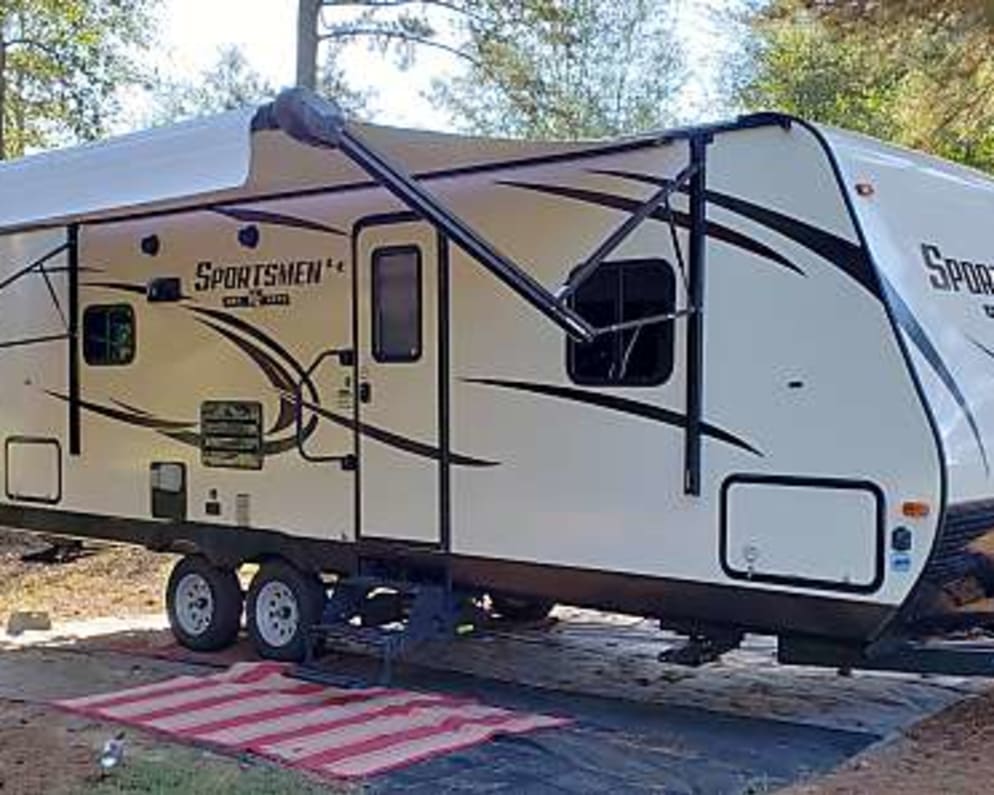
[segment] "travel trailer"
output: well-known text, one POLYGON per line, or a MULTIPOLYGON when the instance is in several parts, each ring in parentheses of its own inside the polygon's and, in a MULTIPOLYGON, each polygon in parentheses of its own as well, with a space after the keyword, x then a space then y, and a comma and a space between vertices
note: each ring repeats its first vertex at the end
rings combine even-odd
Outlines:
POLYGON ((430 582, 483 598, 507 614, 539 616, 555 601, 646 616, 714 644, 753 630, 780 636, 784 658, 869 660, 894 640, 934 627, 983 625, 994 588, 994 255, 992 183, 974 171, 776 113, 610 141, 572 143, 495 140, 380 127, 344 120, 334 104, 294 89, 270 105, 15 161, 0 167, 0 419, 4 446, 1 524, 35 531, 129 542, 184 555, 170 581, 166 599, 174 632, 190 648, 215 649, 233 641, 242 619, 262 655, 298 658, 334 584, 370 575, 406 583, 430 582), (260 565, 243 603, 235 569, 246 562, 260 565))

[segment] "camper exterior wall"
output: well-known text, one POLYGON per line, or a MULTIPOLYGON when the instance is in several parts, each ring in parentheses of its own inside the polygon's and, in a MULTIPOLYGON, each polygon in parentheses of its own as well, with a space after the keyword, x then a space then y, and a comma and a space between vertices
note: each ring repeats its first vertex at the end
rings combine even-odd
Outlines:
MULTIPOLYGON (((867 287, 872 274, 858 271, 838 254, 861 245, 824 148, 807 130, 753 129, 718 136, 709 154, 709 235, 705 319, 704 421, 747 442, 756 452, 712 438, 705 439, 702 498, 683 495, 681 429, 597 403, 590 393, 681 413, 685 404, 684 323, 676 324, 677 365, 669 381, 656 387, 581 389, 564 372, 564 339, 509 296, 493 291, 486 276, 458 259, 454 272, 454 444, 502 464, 491 469, 455 468, 454 477, 456 551, 717 583, 745 583, 749 552, 760 587, 804 592, 804 580, 834 580, 836 586, 807 592, 844 594, 843 581, 870 583, 859 574, 879 552, 884 568, 879 585, 845 597, 897 605, 909 591, 931 550, 936 516, 915 523, 915 553, 892 561, 887 540, 848 537, 836 513, 784 486, 776 526, 765 535, 758 515, 735 525, 722 550, 722 492, 728 478, 744 475, 833 479, 877 484, 887 497, 882 533, 908 522, 900 513, 900 501, 917 495, 937 508, 941 502, 941 466, 927 415, 878 294, 867 287), (774 258, 720 240, 719 227, 737 232, 774 258)), ((470 189, 451 200, 512 254, 533 265, 541 282, 553 285, 625 216, 617 204, 632 206, 651 193, 644 176, 677 173, 687 154, 682 145, 626 155, 620 163, 590 164, 500 179, 497 189, 470 189)), ((673 256, 664 224, 652 222, 620 251, 618 257, 673 256)))
MULTIPOLYGON (((246 195, 228 205, 80 227, 80 310, 128 304, 137 318, 134 361, 112 366, 80 364, 81 452, 67 454, 68 346, 0 349, 0 425, 8 437, 52 437, 60 443, 61 495, 52 508, 97 526, 104 515, 113 538, 123 535, 121 518, 142 522, 142 536, 200 538, 212 528, 244 529, 246 557, 267 551, 249 527, 343 548, 370 541, 431 547, 449 534, 460 571, 477 582, 606 606, 640 604, 645 614, 802 632, 870 637, 910 594, 931 553, 942 502, 943 471, 929 417, 825 146, 810 130, 798 124, 721 133, 709 147, 702 496, 684 494, 683 449, 686 397, 685 321, 673 322, 673 370, 644 387, 578 383, 569 376, 565 335, 452 248, 447 283, 438 272, 444 242, 379 189, 365 188, 262 200, 246 195), (410 361, 384 361, 373 350, 372 265, 377 253, 419 251, 421 350, 410 361), (205 402, 261 404, 261 465, 246 447, 238 468, 212 466, 203 458, 205 402), (184 464, 187 502, 180 522, 150 521, 151 464, 184 464), (296 449, 292 393, 303 382, 303 435, 309 456, 358 454, 358 472, 306 460, 296 449), (656 583, 756 599, 750 616, 716 598, 663 602, 656 583), (149 301, 145 288, 156 279, 179 279, 180 300, 149 301), (306 380, 307 366, 325 350, 356 348, 354 366, 329 358, 306 380), (900 514, 905 499, 924 500, 937 510, 914 521, 900 514), (891 550, 892 532, 904 526, 914 535, 911 550, 891 550), (449 324, 451 366, 445 370, 437 333, 449 324), (439 287, 452 295, 447 312, 439 287)), ((687 161, 685 141, 594 156, 480 170, 427 181, 432 191, 545 285, 559 285, 609 232, 687 161)), ((663 213, 657 213, 611 257, 617 261, 664 260, 673 271, 678 307, 686 306, 678 260, 663 213)), ((3 280, 22 260, 65 236, 64 230, 4 237, 3 280)), ((45 487, 47 448, 16 448, 17 472, 45 487)), ((51 302, 44 281, 35 274, 24 318, 51 302)), ((302 172, 295 144, 284 151, 286 173, 302 172)), ((7 495, 5 518, 36 505, 7 495)), ((685 225, 686 198, 677 196, 674 207, 685 225)))
POLYGON ((69 378, 69 356, 68 325, 69 307, 67 230, 58 229, 0 237, 0 262, 3 270, 0 279, 3 313, 0 354, 0 393, 4 441, 4 498, 32 505, 58 506, 65 492, 61 461, 67 451, 66 410, 44 397, 45 390, 67 391, 69 378), (38 263, 45 268, 44 276, 37 270, 38 263), (10 461, 18 466, 13 472, 10 461))
POLYGON ((994 378, 994 289, 991 267, 994 263, 994 241, 990 220, 994 211, 994 182, 979 173, 944 161, 837 130, 826 130, 876 265, 892 287, 889 298, 940 430, 949 480, 949 502, 954 504, 994 497, 991 467, 994 462, 994 403, 990 396, 994 378), (861 196, 857 191, 857 183, 869 186, 861 196))

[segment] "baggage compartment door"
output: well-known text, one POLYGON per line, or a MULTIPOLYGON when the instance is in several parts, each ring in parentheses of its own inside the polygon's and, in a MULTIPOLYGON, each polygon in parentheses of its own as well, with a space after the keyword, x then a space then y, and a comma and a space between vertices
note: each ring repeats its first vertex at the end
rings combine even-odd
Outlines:
POLYGON ((726 480, 722 488, 721 509, 721 565, 727 575, 735 579, 828 590, 869 593, 875 591, 883 581, 885 504, 882 490, 871 482, 813 478, 736 475, 726 480))

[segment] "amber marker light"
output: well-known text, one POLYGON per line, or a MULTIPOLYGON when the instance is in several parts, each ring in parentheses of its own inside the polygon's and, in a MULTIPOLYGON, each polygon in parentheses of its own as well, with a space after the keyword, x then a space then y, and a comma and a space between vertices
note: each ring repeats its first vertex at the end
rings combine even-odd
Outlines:
POLYGON ((924 518, 928 516, 930 512, 930 507, 928 503, 924 501, 905 501, 902 505, 902 513, 905 517, 912 518, 924 518))

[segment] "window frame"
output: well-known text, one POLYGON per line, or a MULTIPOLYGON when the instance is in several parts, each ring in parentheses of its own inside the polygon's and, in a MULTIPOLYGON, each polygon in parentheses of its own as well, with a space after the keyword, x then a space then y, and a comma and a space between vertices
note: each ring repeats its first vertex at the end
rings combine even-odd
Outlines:
POLYGON ((381 364, 409 364, 418 362, 423 357, 424 347, 424 300, 423 277, 423 258, 421 247, 415 244, 381 246, 376 248, 370 254, 370 333, 371 354, 374 361, 381 364), (415 257, 417 294, 416 353, 412 355, 396 356, 384 356, 380 344, 381 329, 380 316, 378 311, 380 290, 377 275, 377 264, 383 257, 413 253, 415 257))
MULTIPOLYGON (((580 386, 607 388, 649 388, 661 386, 670 380, 676 368, 676 318, 652 325, 670 324, 671 328, 668 350, 668 367, 664 368, 658 375, 650 379, 615 381, 579 376, 575 370, 575 351, 577 346, 582 344, 567 335, 566 342, 566 368, 567 376, 571 382, 580 386)), ((627 267, 638 266, 656 268, 666 277, 671 298, 671 305, 665 312, 676 312, 677 290, 676 273, 671 263, 663 257, 632 257, 604 262, 598 267, 623 270, 627 267)), ((569 296, 569 307, 576 311, 576 297, 583 289, 583 284, 569 296)), ((570 279, 576 270, 570 272, 570 279)), ((620 297, 623 304, 624 295, 620 297)), ((623 332, 611 332, 617 334, 623 332)))
MULTIPOLYGON (((90 367, 121 367, 130 365, 134 362, 137 355, 138 340, 137 335, 137 316, 132 304, 124 302, 109 304, 90 304, 84 308, 81 319, 82 335, 81 345, 84 362, 90 367), (95 360, 88 355, 86 335, 87 323, 87 316, 98 311, 109 313, 115 310, 125 310, 130 321, 132 333, 132 343, 130 355, 126 360, 95 360)), ((110 340, 108 338, 107 343, 109 351, 110 340)))

